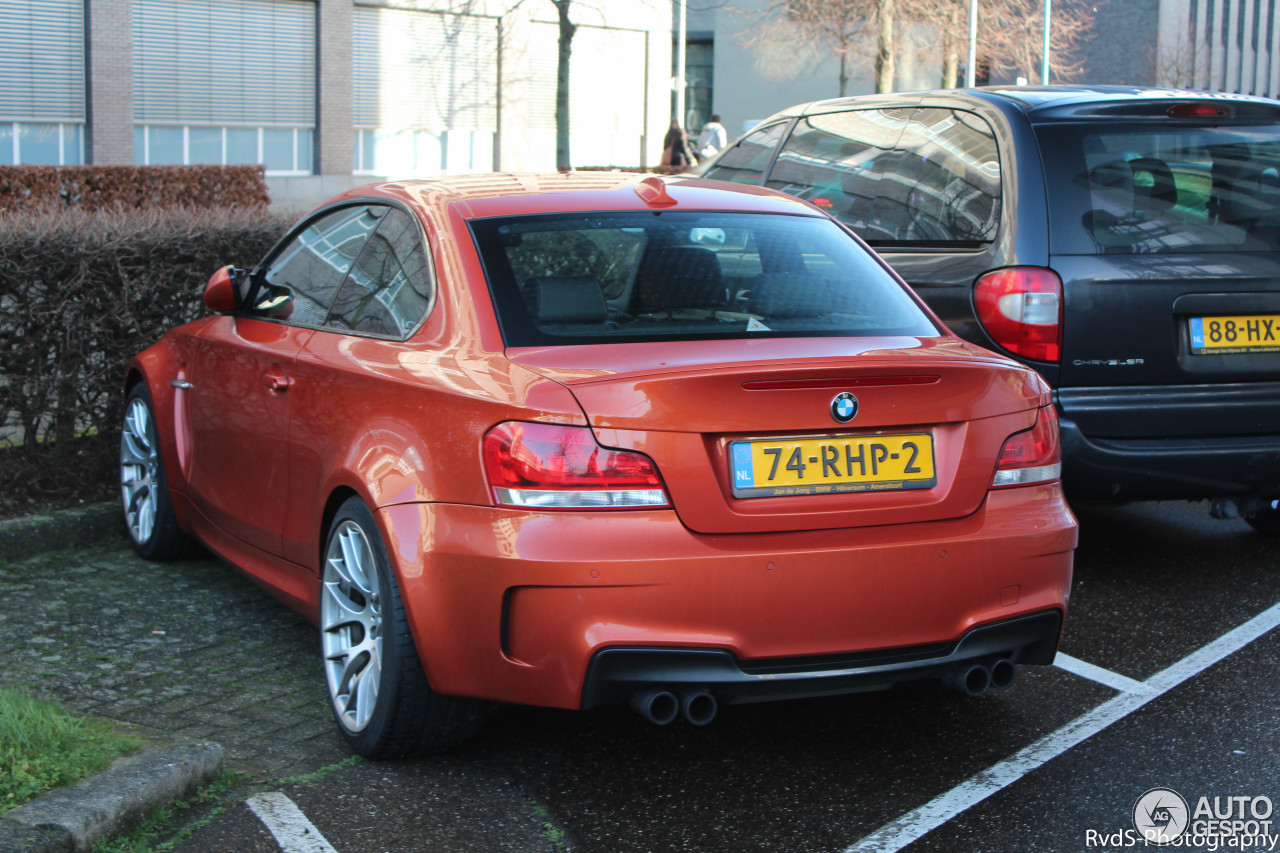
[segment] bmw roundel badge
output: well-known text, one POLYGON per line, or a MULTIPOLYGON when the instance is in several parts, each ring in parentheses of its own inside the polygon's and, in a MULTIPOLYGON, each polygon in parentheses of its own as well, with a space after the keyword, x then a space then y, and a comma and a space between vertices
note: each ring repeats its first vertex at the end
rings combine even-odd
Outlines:
POLYGON ((849 423, 856 415, 860 406, 857 399, 851 392, 843 392, 834 397, 831 403, 830 410, 833 418, 839 423, 849 423))

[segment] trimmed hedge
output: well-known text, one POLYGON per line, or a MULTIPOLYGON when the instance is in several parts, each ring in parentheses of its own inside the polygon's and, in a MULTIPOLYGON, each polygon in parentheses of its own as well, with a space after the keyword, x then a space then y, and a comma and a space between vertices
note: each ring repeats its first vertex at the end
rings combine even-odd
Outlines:
POLYGON ((95 212, 68 208, 34 214, 0 217, 0 418, 0 515, 13 514, 42 503, 99 496, 115 482, 124 365, 129 357, 151 344, 167 329, 203 314, 202 292, 209 275, 224 264, 251 267, 274 245, 293 220, 261 209, 177 209, 122 212, 95 212))
POLYGON ((263 208, 270 204, 262 166, 199 166, 0 166, 0 213, 41 210, 65 205, 89 210, 200 207, 263 208))

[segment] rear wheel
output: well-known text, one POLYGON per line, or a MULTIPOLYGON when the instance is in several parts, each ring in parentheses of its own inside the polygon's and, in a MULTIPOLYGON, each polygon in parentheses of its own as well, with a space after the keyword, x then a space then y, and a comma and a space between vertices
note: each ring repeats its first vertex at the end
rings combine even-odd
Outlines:
POLYGON ((356 497, 343 503, 332 523, 326 545, 320 604, 321 637, 324 668, 332 706, 340 731, 356 753, 370 759, 386 759, 446 750, 471 735, 479 724, 480 702, 443 696, 431 690, 413 641, 387 551, 370 510, 356 497))
POLYGON ((1268 507, 1256 510, 1245 515, 1245 521, 1262 534, 1273 537, 1280 537, 1280 501, 1272 500, 1268 507))
POLYGON ((120 450, 120 479, 124 519, 135 550, 143 557, 153 560, 168 560, 179 556, 184 549, 186 538, 177 524, 165 474, 153 409, 146 386, 140 383, 131 389, 126 398, 120 450))

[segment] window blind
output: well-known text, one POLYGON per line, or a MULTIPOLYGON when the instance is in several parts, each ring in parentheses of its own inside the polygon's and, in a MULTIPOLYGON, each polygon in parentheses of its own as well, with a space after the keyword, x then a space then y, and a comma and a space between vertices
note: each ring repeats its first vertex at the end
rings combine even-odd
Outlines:
POLYGON ((0 5, 0 121, 83 122, 85 117, 84 0, 5 0, 0 5))
POLYGON ((396 129, 493 131, 496 127, 498 76, 498 47, 496 21, 490 18, 381 7, 356 6, 353 21, 353 119, 356 127, 396 129))
POLYGON ((271 126, 314 126, 316 105, 315 82, 315 37, 316 5, 310 0, 134 0, 134 121, 147 124, 233 124, 271 126))

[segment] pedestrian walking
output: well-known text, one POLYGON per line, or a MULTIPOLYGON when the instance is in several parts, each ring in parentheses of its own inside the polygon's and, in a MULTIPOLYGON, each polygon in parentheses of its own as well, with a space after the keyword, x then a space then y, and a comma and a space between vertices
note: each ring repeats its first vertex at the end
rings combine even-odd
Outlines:
POLYGON ((700 158, 704 159, 712 156, 727 145, 727 133, 720 121, 720 116, 714 113, 703 127, 696 144, 696 155, 700 158))
POLYGON ((680 126, 678 120, 673 119, 668 132, 664 140, 664 147, 661 164, 678 167, 696 164, 697 160, 692 151, 685 131, 680 126))

